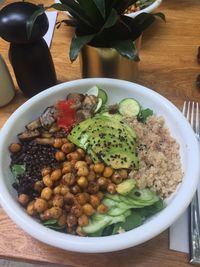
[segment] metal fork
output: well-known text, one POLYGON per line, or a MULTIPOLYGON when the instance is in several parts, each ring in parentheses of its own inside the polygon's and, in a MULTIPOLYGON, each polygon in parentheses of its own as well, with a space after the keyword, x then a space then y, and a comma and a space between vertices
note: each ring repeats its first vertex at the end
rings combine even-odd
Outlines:
MULTIPOLYGON (((196 192, 193 198, 189 208, 189 235, 190 259, 190 263, 195 264, 200 264, 200 219, 199 210, 198 193, 196 192)), ((198 103, 196 103, 192 102, 192 103, 188 102, 188 104, 185 100, 183 107, 182 113, 187 119, 190 123, 192 127, 199 142, 200 142, 200 133, 199 122, 200 124, 199 117, 199 107, 198 103)))

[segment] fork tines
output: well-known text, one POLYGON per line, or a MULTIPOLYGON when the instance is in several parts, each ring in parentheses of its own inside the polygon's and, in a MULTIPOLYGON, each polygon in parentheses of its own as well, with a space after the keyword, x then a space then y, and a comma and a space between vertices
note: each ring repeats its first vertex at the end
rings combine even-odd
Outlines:
POLYGON ((199 138, 200 133, 199 124, 199 106, 198 102, 188 102, 184 101, 183 109, 182 111, 183 115, 184 115, 191 125, 191 126, 195 132, 198 138, 199 138))

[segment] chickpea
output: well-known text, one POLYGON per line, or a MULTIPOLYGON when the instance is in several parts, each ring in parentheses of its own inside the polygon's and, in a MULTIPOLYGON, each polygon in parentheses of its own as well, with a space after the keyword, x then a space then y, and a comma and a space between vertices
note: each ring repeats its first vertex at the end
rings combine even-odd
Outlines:
POLYGON ((109 180, 106 178, 102 176, 103 177, 98 178, 97 182, 100 187, 101 188, 105 188, 103 189, 107 188, 108 184, 109 184, 109 180))
POLYGON ((79 186, 78 185, 74 185, 71 189, 71 192, 75 195, 81 192, 81 190, 79 186))
POLYGON ((78 236, 82 236, 82 237, 86 236, 86 235, 85 231, 84 233, 81 226, 78 226, 76 229, 76 233, 78 236))
POLYGON ((72 166, 70 162, 65 162, 65 164, 63 166, 62 170, 62 174, 64 174, 68 173, 72 171, 72 166))
POLYGON ((55 155, 56 160, 59 161, 64 161, 65 159, 65 153, 61 151, 57 151, 55 155))
POLYGON ((105 206, 102 202, 97 208, 97 212, 101 214, 105 214, 106 213, 108 209, 107 206, 105 206))
POLYGON ((128 173, 126 169, 121 169, 120 171, 119 169, 119 175, 123 178, 121 179, 126 179, 128 177, 128 173))
POLYGON ((76 168, 74 169, 79 169, 80 167, 85 166, 87 167, 87 163, 84 161, 78 161, 76 162, 74 167, 76 168))
POLYGON ((86 166, 82 166, 78 168, 77 175, 80 176, 87 176, 89 173, 89 171, 87 167, 86 166))
POLYGON ((68 213, 70 213, 71 209, 72 206, 68 204, 65 204, 64 206, 64 210, 68 213))
POLYGON ((42 181, 38 181, 36 182, 35 182, 34 186, 34 190, 38 192, 41 192, 44 187, 44 185, 42 181))
POLYGON ((78 222, 79 226, 84 226, 88 225, 89 221, 88 217, 84 214, 83 214, 78 218, 78 222))
POLYGON ((105 167, 104 171, 103 172, 103 176, 107 178, 111 177, 113 173, 113 169, 110 167, 105 167))
POLYGON ((37 198, 35 201, 34 206, 35 211, 39 213, 41 213, 45 211, 48 207, 47 201, 41 198, 37 198))
POLYGON ((48 208, 47 210, 46 210, 42 213, 40 213, 40 219, 43 221, 48 220, 52 217, 51 216, 48 208))
POLYGON ((91 195, 90 198, 90 204, 95 208, 97 208, 100 204, 100 200, 98 196, 96 195, 91 195))
POLYGON ((61 192, 61 186, 59 185, 57 186, 53 189, 53 193, 54 195, 62 193, 61 192))
POLYGON ((94 164, 90 164, 89 167, 89 169, 93 171, 94 169, 94 164))
POLYGON ((89 191, 87 192, 91 194, 95 194, 99 191, 99 187, 98 183, 97 183, 94 181, 90 181, 88 185, 87 191, 89 191))
POLYGON ((68 193, 64 195, 64 201, 66 204, 73 205, 74 201, 75 201, 75 197, 72 193, 68 192, 68 193))
POLYGON ((85 215, 90 216, 94 213, 94 209, 92 205, 88 203, 87 202, 84 206, 83 204, 83 211, 85 215))
POLYGON ((21 144, 16 143, 12 143, 11 145, 10 143, 9 150, 11 153, 18 153, 21 149, 21 144))
POLYGON ((47 200, 49 200, 51 197, 53 193, 52 189, 48 187, 46 187, 42 190, 41 194, 41 198, 47 200))
POLYGON ((69 154, 70 152, 74 151, 75 147, 73 143, 66 142, 68 143, 64 143, 61 148, 61 149, 65 154, 69 154))
POLYGON ((50 176, 52 181, 56 181, 60 179, 62 174, 61 170, 59 169, 54 170, 51 174, 51 176, 50 176))
POLYGON ((60 138, 55 138, 53 146, 56 148, 60 148, 63 144, 62 139, 60 138))
POLYGON ((68 186, 64 185, 61 186, 61 192, 60 190, 61 195, 64 195, 69 192, 69 190, 68 186))
POLYGON ((74 169, 76 162, 79 160, 75 159, 72 159, 73 160, 70 160, 71 165, 74 169))
POLYGON ((60 216, 58 220, 58 225, 62 227, 63 226, 66 224, 67 218, 66 214, 64 214, 60 216))
POLYGON ((49 209, 50 214, 51 218, 56 219, 58 219, 62 214, 62 209, 58 207, 53 207, 49 209))
POLYGON ((48 199, 48 208, 54 207, 53 206, 53 199, 52 197, 49 201, 48 199))
POLYGON ((42 169, 41 173, 42 177, 43 177, 51 173, 51 167, 46 167, 42 169))
POLYGON ((112 183, 110 183, 107 187, 107 191, 112 194, 116 193, 116 185, 112 183))
POLYGON ((63 178, 64 182, 69 186, 71 186, 75 184, 76 182, 76 178, 74 174, 72 173, 68 173, 64 175, 63 178))
POLYGON ((75 152, 72 152, 68 154, 66 155, 68 156, 66 156, 69 161, 74 160, 78 161, 79 159, 80 161, 80 156, 78 152, 74 151, 75 152))
POLYGON ((78 178, 80 179, 77 180, 78 185, 82 188, 86 188, 88 185, 88 179, 87 181, 86 177, 82 176, 78 178))
POLYGON ((95 173, 102 173, 103 172, 105 167, 103 163, 97 163, 94 165, 94 169, 95 173))
POLYGON ((71 209, 71 214, 72 214, 78 218, 83 214, 83 210, 81 206, 82 205, 76 204, 74 204, 71 209))
POLYGON ((111 178, 113 183, 117 184, 121 183, 123 179, 117 171, 115 171, 112 176, 111 178))
POLYGON ((18 201, 21 205, 26 206, 28 204, 29 200, 29 196, 25 194, 20 194, 18 198, 18 201))
POLYGON ((68 142, 67 138, 61 138, 63 144, 68 143, 68 142))
POLYGON ((79 148, 75 151, 79 153, 80 157, 80 159, 84 159, 85 155, 85 151, 83 149, 79 148))
POLYGON ((31 201, 28 205, 26 209, 27 213, 31 216, 35 215, 36 211, 35 212, 34 205, 35 201, 31 201))
POLYGON ((81 193, 79 193, 76 197, 77 202, 81 205, 83 205, 87 203, 88 199, 86 195, 85 196, 85 192, 81 193))
POLYGON ((53 185, 53 181, 51 179, 49 174, 47 174, 47 175, 43 177, 43 181, 44 185, 48 187, 52 187, 53 185))
POLYGON ((55 195, 53 199, 53 206, 56 207, 60 207, 61 208, 62 207, 64 203, 64 199, 62 195, 55 195))
POLYGON ((67 221, 66 219, 67 223, 67 226, 70 228, 76 225, 77 225, 78 221, 76 217, 77 216, 72 215, 74 214, 71 214, 67 215, 67 221))
POLYGON ((92 162, 92 160, 90 156, 88 155, 85 156, 85 161, 87 164, 91 164, 92 162))
POLYGON ((92 181, 96 180, 96 175, 94 171, 92 170, 90 170, 88 176, 87 177, 88 181, 92 181))
POLYGON ((96 195, 100 200, 101 201, 102 200, 104 196, 103 192, 100 191, 96 193, 96 195))

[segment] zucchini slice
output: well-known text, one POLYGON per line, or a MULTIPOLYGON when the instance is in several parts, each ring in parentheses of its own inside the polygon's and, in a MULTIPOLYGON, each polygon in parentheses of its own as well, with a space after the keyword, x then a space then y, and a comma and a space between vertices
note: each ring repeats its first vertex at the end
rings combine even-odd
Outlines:
POLYGON ((126 98, 121 101, 120 100, 119 107, 119 113, 124 116, 130 117, 134 117, 138 115, 140 111, 140 106, 139 104, 135 99, 131 98, 126 98))
POLYGON ((87 92, 87 95, 93 95, 101 99, 102 99, 102 103, 103 105, 107 103, 107 101, 108 97, 106 92, 102 89, 95 85, 96 86, 91 87, 87 92))

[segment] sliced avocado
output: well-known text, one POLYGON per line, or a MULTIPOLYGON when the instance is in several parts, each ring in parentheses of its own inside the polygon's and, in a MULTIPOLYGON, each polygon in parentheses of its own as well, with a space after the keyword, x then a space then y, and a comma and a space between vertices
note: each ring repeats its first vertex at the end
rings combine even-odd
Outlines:
POLYGON ((123 195, 127 195, 135 186, 136 185, 136 181, 133 179, 129 179, 125 180, 121 183, 117 185, 116 190, 119 194, 123 195))

